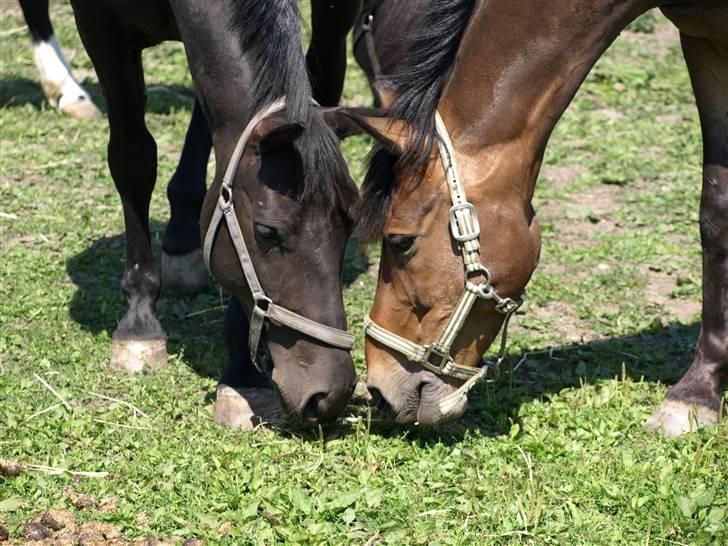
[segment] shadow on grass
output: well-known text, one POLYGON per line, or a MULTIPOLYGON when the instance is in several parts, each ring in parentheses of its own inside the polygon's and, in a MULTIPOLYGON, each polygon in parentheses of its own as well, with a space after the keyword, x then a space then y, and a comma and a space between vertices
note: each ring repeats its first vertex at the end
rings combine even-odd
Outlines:
MULTIPOLYGON (((146 91, 147 97, 146 112, 156 114, 166 115, 179 110, 186 110, 191 112, 194 101, 194 91, 190 88, 178 85, 149 84, 146 91)), ((29 104, 36 109, 50 108, 40 86, 39 82, 24 78, 0 80, 0 108, 6 108, 23 107, 29 104)), ((91 96, 95 103, 103 112, 107 111, 105 101, 100 87, 97 83, 89 82, 83 82, 83 86, 91 96)))
MULTIPOLYGON (((160 320, 168 336, 168 354, 181 354, 194 371, 200 375, 217 379, 221 376, 227 356, 222 333, 224 316, 229 296, 222 293, 212 280, 198 293, 187 297, 162 289, 157 305, 160 320)), ((103 237, 95 241, 85 250, 69 259, 66 266, 70 278, 78 287, 69 305, 70 316, 80 325, 95 334, 105 331, 110 338, 125 310, 125 303, 120 288, 120 281, 125 264, 125 238, 123 233, 112 237, 103 237)), ((357 239, 352 238, 346 250, 344 266, 344 277, 347 284, 353 282, 366 268, 368 263, 360 251, 357 239)), ((153 219, 150 226, 156 263, 160 264, 161 241, 166 224, 153 219)))
MULTIPOLYGON (((538 399, 544 399, 565 389, 622 377, 623 373, 632 381, 658 382, 670 385, 677 382, 691 363, 700 328, 698 323, 689 325, 675 324, 648 329, 634 336, 618 337, 552 348, 546 347, 525 353, 514 354, 502 365, 500 378, 494 384, 482 384, 471 390, 467 411, 461 419, 435 427, 402 426, 391 423, 382 415, 374 411, 371 432, 383 437, 404 437, 424 447, 440 444, 451 445, 459 443, 473 430, 487 436, 496 436, 509 433, 512 423, 518 422, 520 406, 538 399), (512 374, 509 367, 520 362, 518 367, 512 374)), ((343 422, 330 432, 335 436, 344 434, 351 426, 343 422)), ((353 413, 365 416, 366 412, 351 406, 353 413)))

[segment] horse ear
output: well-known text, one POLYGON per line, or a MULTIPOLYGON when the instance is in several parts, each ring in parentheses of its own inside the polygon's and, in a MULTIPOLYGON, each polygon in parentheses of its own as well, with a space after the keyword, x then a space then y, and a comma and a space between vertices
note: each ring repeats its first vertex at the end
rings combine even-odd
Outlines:
POLYGON ((386 80, 379 80, 372 84, 377 95, 381 107, 385 109, 390 109, 396 98, 395 88, 386 80))
POLYGON ((372 136, 381 144, 394 153, 401 153, 409 133, 407 125, 401 120, 387 117, 383 110, 367 108, 353 108, 339 107, 322 109, 322 113, 326 121, 342 139, 353 135, 366 133, 372 136))
POLYGON ((260 121, 255 128, 251 140, 259 146, 260 150, 264 152, 291 146, 295 140, 299 138, 304 131, 305 127, 301 122, 291 122, 287 121, 283 112, 278 112, 260 121))

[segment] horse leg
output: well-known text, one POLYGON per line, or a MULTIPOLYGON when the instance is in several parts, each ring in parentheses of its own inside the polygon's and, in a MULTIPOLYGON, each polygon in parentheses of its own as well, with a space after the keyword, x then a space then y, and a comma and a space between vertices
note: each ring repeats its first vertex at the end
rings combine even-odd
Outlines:
POLYGON ((127 310, 112 336, 111 368, 135 373, 141 371, 146 363, 151 369, 166 363, 166 335, 158 319, 155 307, 159 292, 160 278, 152 253, 149 224, 149 204, 156 177, 157 159, 156 143, 146 127, 144 119, 145 98, 141 50, 127 42, 125 30, 103 3, 95 1, 72 0, 80 35, 93 62, 108 105, 110 136, 108 148, 108 161, 112 177, 122 202, 126 239, 126 267, 120 284, 127 303, 127 310))
POLYGON ((48 6, 48 0, 20 0, 21 8, 32 38, 35 62, 38 69, 42 88, 49 103, 52 107, 57 108, 72 117, 81 118, 98 118, 101 114, 87 93, 72 76, 69 66, 59 46, 49 17, 48 6))
POLYGON ((312 18, 312 34, 311 41, 306 58, 310 76, 314 98, 323 106, 336 106, 341 98, 346 67, 346 38, 360 9, 361 0, 311 0, 312 18))
POLYGON ((681 34, 682 47, 689 69, 700 117, 704 147, 703 181, 700 214, 700 224, 703 255, 703 288, 702 327, 692 364, 680 381, 669 390, 665 400, 646 423, 647 428, 672 436, 703 426, 716 424, 720 417, 720 388, 728 378, 728 97, 728 43, 681 34))
POLYGON ((225 342, 229 352, 227 365, 218 386, 213 418, 218 424, 236 429, 250 429, 263 422, 271 423, 277 421, 281 414, 278 400, 272 388, 272 382, 258 371, 251 362, 248 340, 249 322, 244 310, 238 299, 232 296, 225 316, 224 331, 225 342))
POLYGON ((166 227, 162 243, 162 256, 161 260, 162 284, 173 291, 186 294, 196 292, 210 279, 202 255, 199 222, 200 211, 206 194, 206 177, 207 165, 212 145, 212 138, 204 115, 198 100, 195 100, 191 118, 178 166, 167 187, 167 195, 170 205, 170 219, 166 227))

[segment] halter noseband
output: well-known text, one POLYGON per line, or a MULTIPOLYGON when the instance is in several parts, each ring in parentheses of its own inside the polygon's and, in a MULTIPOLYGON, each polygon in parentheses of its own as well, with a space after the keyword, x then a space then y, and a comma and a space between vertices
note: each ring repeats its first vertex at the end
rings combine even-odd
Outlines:
POLYGON ((257 362, 257 351, 266 319, 283 325, 336 348, 350 350, 353 345, 353 336, 348 332, 314 321, 276 304, 266 295, 258 279, 239 224, 235 212, 232 200, 234 176, 248 141, 256 125, 268 116, 285 108, 285 98, 281 97, 254 115, 243 131, 230 158, 221 186, 220 195, 204 240, 204 259, 207 267, 211 274, 210 258, 218 229, 224 218, 237 253, 240 264, 253 298, 253 307, 250 314, 249 345, 252 362, 261 373, 265 374, 257 362))
POLYGON ((439 401, 440 412, 445 415, 463 399, 474 385, 483 380, 489 367, 497 368, 505 354, 508 324, 511 317, 524 301, 525 293, 515 300, 510 298, 502 298, 491 283, 491 273, 480 260, 479 223, 475 207, 467 201, 464 187, 460 179, 452 144, 449 134, 440 114, 436 111, 435 118, 439 153, 445 172, 452 203, 449 213, 451 235, 456 241, 461 251, 465 268, 465 288, 443 332, 435 342, 427 345, 421 345, 401 337, 377 324, 369 316, 365 320, 365 334, 386 346, 402 354, 409 360, 420 364, 425 368, 438 375, 460 379, 466 381, 457 390, 439 401), (495 363, 490 364, 484 361, 480 368, 458 365, 449 353, 457 335, 463 327, 476 299, 493 300, 497 311, 505 316, 500 348, 495 363), (481 273, 484 280, 477 284, 470 280, 469 275, 481 273))

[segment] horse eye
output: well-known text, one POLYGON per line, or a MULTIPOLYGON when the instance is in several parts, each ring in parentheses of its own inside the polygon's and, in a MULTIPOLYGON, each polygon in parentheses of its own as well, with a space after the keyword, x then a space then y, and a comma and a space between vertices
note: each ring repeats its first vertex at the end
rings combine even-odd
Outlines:
POLYGON ((399 235, 394 234, 386 236, 387 243, 392 251, 396 254, 403 255, 407 253, 412 247, 417 237, 413 236, 399 235))
POLYGON ((270 241, 274 242, 280 240, 280 236, 278 230, 274 227, 258 223, 254 223, 254 229, 256 237, 261 239, 265 241, 270 241))

